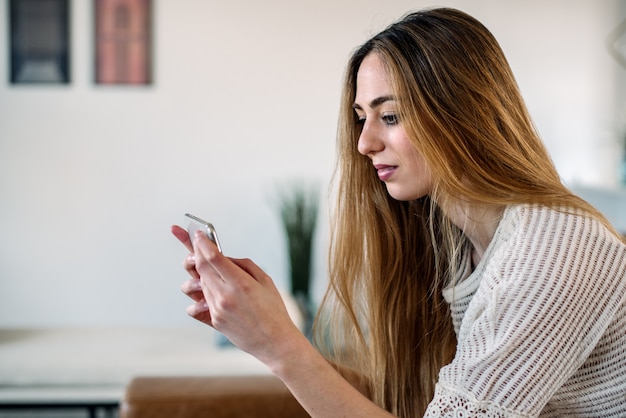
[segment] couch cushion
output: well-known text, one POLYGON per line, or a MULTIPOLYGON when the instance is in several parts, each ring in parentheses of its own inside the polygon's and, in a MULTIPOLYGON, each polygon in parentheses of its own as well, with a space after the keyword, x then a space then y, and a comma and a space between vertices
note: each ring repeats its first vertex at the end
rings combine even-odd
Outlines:
POLYGON ((121 418, 168 418, 172 417, 185 418, 205 417, 210 418, 237 418, 242 417, 251 418, 308 417, 308 415, 291 394, 280 380, 272 376, 228 376, 224 377, 137 377, 128 385, 121 411, 121 418))

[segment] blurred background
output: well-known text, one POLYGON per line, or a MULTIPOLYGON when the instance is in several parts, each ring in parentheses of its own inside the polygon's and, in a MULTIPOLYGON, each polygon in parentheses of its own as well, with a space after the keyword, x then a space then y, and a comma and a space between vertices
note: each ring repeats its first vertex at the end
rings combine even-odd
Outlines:
POLYGON ((280 289, 287 289, 288 260, 275 191, 294 179, 322 185, 321 208, 314 248, 313 298, 319 302, 326 284, 326 255, 328 240, 327 188, 335 165, 335 131, 343 70, 352 49, 410 10, 439 5, 457 7, 477 17, 496 35, 509 59, 531 113, 565 182, 575 187, 621 192, 619 169, 624 149, 626 70, 619 64, 620 25, 626 16, 625 0, 441 0, 437 3, 419 0, 366 1, 362 0, 270 1, 153 0, 152 18, 152 83, 138 86, 98 84, 94 82, 94 2, 83 0, 70 2, 70 82, 66 84, 10 84, 7 0, 0 6, 0 328, 29 327, 188 324, 187 300, 178 289, 187 276, 181 267, 186 251, 170 234, 170 224, 184 224, 183 215, 189 211, 215 224, 226 255, 252 258, 274 278, 280 289), (617 50, 611 55, 607 42, 617 50))

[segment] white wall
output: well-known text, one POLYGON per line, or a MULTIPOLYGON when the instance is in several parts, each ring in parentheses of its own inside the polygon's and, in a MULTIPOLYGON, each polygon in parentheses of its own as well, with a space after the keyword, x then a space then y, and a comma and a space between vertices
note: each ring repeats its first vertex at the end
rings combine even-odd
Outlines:
MULTIPOLYGON (((92 1, 72 1, 72 82, 68 87, 8 86, 6 2, 0 8, 0 223, 0 327, 121 324, 186 324, 190 321, 184 312, 187 302, 178 289, 185 275, 180 267, 186 251, 169 235, 169 226, 189 211, 211 220, 217 226, 226 254, 254 259, 274 277, 281 288, 286 288, 286 263, 282 231, 270 198, 276 187, 294 177, 318 181, 326 188, 334 166, 334 135, 341 77, 349 52, 371 34, 411 9, 434 5, 428 1, 286 0, 259 1, 155 0, 155 85, 147 88, 110 88, 92 84, 92 1)), ((442 1, 438 3, 460 7, 482 20, 500 38, 536 121, 566 181, 613 185, 617 157, 615 134, 624 104, 613 92, 623 72, 604 49, 605 36, 623 19, 616 0, 516 0, 504 2, 497 0, 442 1)), ((315 277, 318 298, 325 285, 326 219, 321 220, 315 277)))

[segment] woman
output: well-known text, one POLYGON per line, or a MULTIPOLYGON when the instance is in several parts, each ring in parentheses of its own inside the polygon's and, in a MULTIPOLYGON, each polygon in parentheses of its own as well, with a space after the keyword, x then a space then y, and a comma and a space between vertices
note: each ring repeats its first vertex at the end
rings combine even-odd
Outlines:
POLYGON ((203 235, 191 237, 198 244, 193 252, 187 232, 176 226, 172 231, 192 252, 184 262, 192 278, 183 284, 183 291, 196 301, 188 310, 189 314, 226 334, 234 343, 263 361, 287 386, 313 417, 350 416, 482 416, 515 417, 572 415, 593 417, 626 415, 626 249, 619 235, 593 207, 571 193, 562 183, 531 121, 503 53, 488 29, 471 17, 454 9, 435 9, 412 13, 369 40, 354 53, 347 68, 340 119, 337 203, 330 253, 330 284, 316 323, 318 352, 291 323, 271 279, 250 261, 225 258, 203 235))

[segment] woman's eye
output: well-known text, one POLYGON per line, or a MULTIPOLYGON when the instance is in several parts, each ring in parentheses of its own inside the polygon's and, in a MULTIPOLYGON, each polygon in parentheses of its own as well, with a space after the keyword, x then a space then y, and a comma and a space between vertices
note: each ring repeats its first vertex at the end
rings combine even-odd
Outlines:
POLYGON ((382 120, 383 120, 385 124, 389 126, 398 124, 398 118, 396 114, 388 114, 382 116, 382 120))

